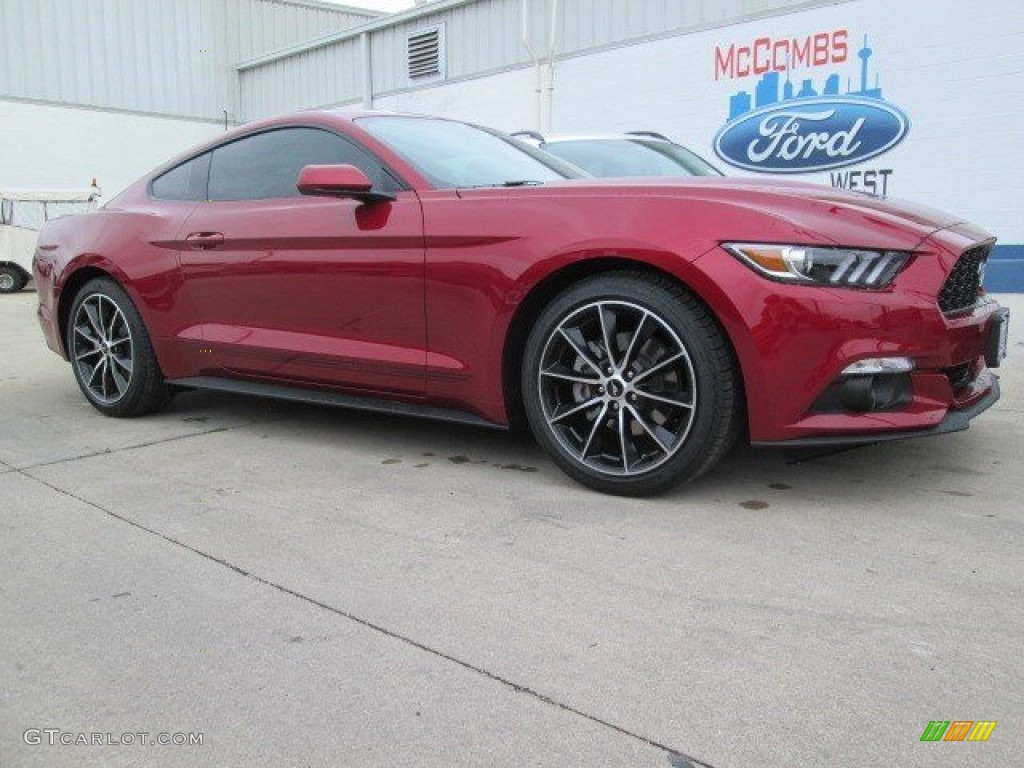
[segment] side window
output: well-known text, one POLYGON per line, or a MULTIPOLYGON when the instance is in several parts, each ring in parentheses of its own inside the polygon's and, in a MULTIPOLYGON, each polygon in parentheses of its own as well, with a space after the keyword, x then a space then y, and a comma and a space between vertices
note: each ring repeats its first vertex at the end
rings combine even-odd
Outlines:
POLYGON ((206 199, 207 193, 207 180, 211 154, 207 152, 162 174, 152 182, 151 189, 153 197, 165 200, 189 200, 193 201, 206 199))
POLYGON ((296 185, 298 174, 304 166, 314 164, 352 164, 364 171, 373 183, 375 188, 393 191, 395 184, 373 156, 350 142, 328 131, 312 128, 285 128, 250 136, 214 149, 210 172, 209 198, 213 201, 227 201, 291 197, 299 195, 296 185))

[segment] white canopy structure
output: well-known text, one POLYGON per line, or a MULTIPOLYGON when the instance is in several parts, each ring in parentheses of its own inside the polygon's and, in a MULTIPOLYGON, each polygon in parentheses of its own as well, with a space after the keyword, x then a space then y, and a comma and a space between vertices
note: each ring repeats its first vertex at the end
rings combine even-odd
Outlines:
POLYGON ((0 189, 0 201, 60 202, 90 202, 100 195, 98 188, 92 187, 85 190, 80 189, 48 190, 14 189, 0 189))

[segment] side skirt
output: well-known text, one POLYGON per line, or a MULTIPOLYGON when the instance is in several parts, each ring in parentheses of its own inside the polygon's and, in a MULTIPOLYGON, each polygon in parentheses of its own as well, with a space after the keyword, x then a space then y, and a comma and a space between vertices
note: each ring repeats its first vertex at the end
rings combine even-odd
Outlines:
POLYGON ((491 422, 474 414, 458 410, 388 399, 340 393, 331 391, 279 385, 253 381, 214 377, 188 377, 166 381, 170 385, 187 388, 220 391, 249 396, 264 397, 290 401, 429 419, 463 424, 499 430, 508 430, 507 426, 491 422))

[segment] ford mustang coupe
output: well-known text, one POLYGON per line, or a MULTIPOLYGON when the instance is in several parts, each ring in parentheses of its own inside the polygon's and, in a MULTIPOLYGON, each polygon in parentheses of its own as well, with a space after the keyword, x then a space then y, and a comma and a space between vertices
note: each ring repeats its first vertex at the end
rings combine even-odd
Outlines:
POLYGON ((180 388, 206 388, 425 416, 502 427, 525 422, 558 466, 591 489, 627 495, 651 494, 694 479, 715 465, 740 434, 755 444, 810 448, 852 445, 959 430, 999 398, 994 369, 1005 353, 1008 313, 984 294, 981 275, 994 238, 953 215, 856 193, 772 179, 591 180, 555 158, 495 132, 450 120, 390 114, 312 111, 244 126, 161 166, 94 213, 51 221, 41 231, 34 265, 41 325, 50 348, 68 360, 86 400, 106 416, 137 416, 162 408, 180 388))

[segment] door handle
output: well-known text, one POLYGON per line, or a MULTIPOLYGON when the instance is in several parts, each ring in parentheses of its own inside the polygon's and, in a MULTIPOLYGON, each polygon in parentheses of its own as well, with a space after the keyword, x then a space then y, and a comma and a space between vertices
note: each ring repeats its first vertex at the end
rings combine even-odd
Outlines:
POLYGON ((223 245, 224 241, 224 237, 222 233, 216 232, 194 232, 186 236, 185 241, 192 250, 208 250, 217 248, 223 245))

